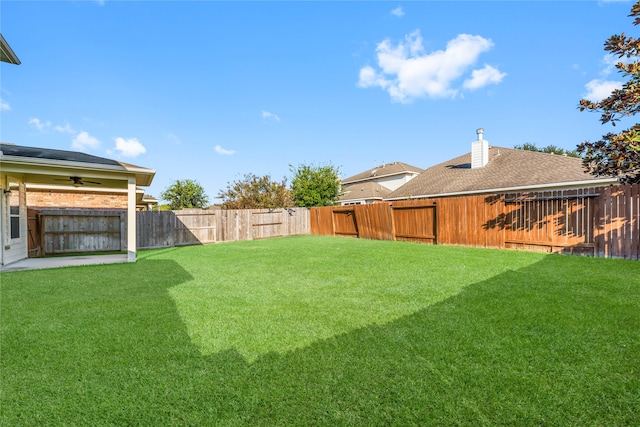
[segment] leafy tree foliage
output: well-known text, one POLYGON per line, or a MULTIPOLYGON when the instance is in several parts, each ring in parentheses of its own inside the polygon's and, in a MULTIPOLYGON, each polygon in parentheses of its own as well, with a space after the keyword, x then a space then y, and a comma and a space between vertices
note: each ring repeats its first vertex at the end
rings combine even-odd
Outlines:
POLYGON ((286 177, 280 182, 273 181, 269 175, 260 177, 253 174, 245 174, 243 179, 234 181, 227 184, 226 190, 219 192, 218 197, 222 199, 222 209, 248 209, 289 207, 293 205, 290 191, 287 187, 286 177))
POLYGON ((173 210, 177 210, 185 208, 205 208, 208 204, 208 198, 202 186, 195 180, 186 179, 184 180, 177 180, 160 194, 161 198, 169 203, 169 207, 173 210))
POLYGON ((580 157, 577 150, 573 150, 569 151, 554 145, 550 145, 543 147, 537 147, 535 143, 525 143, 521 145, 515 145, 514 148, 523 150, 539 152, 550 153, 561 155, 566 155, 572 157, 580 157))
MULTIPOLYGON (((616 64, 616 68, 624 77, 629 79, 621 88, 613 91, 610 96, 598 102, 594 102, 584 99, 580 101, 579 107, 580 111, 592 111, 601 113, 601 124, 611 123, 614 127, 621 118, 634 115, 640 111, 640 63, 638 58, 640 54, 640 39, 636 39, 622 35, 613 35, 605 42, 604 49, 613 55, 624 59, 616 64)), ((612 132, 603 136, 601 140, 594 142, 585 141, 578 146, 578 152, 583 155, 585 168, 595 176, 605 176, 616 177, 623 183, 640 183, 640 124, 635 124, 628 129, 616 134, 612 132)), ((630 17, 635 17, 634 26, 640 24, 640 1, 632 6, 630 17)))
POLYGON ((290 170, 293 174, 292 185, 292 190, 294 202, 298 206, 305 207, 324 206, 336 204, 340 196, 341 190, 341 183, 338 169, 330 164, 326 165, 308 165, 302 164, 296 168, 290 165, 290 170))

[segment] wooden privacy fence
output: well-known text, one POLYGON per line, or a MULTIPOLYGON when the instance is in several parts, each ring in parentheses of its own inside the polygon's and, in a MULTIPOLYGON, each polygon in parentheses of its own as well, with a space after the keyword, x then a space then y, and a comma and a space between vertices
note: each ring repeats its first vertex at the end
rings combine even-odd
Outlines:
POLYGON ((240 210, 212 210, 186 209, 178 211, 145 211, 137 212, 137 226, 138 248, 143 249, 242 240, 248 240, 304 234, 310 233, 308 208, 295 208, 240 210))
MULTIPOLYGON (((309 209, 296 207, 287 209, 225 210, 186 209, 178 211, 140 211, 136 213, 137 249, 180 246, 239 240, 248 240, 310 233, 309 209)), ((77 252, 126 251, 126 210, 68 209, 28 209, 29 257, 77 252)))
POLYGON ((640 184, 568 190, 529 192, 399 201, 369 205, 360 205, 341 207, 311 208, 311 233, 388 240, 407 240, 427 243, 502 248, 511 248, 621 258, 640 259, 640 184))

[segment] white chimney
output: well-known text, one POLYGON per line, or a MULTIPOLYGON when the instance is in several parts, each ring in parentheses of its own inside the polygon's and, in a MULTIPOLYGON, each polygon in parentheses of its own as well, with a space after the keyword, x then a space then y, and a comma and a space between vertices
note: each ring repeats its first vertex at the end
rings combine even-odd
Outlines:
POLYGON ((484 128, 480 128, 476 130, 478 140, 472 143, 471 161, 471 168, 477 168, 484 167, 488 162, 489 149, 488 148, 488 141, 483 139, 484 128))

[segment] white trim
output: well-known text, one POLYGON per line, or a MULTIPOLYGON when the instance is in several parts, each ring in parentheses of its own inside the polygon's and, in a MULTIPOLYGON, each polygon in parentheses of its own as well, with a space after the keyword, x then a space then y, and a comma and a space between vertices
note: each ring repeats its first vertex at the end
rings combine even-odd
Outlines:
POLYGON ((127 215, 127 258, 128 262, 135 262, 136 260, 137 245, 136 234, 136 182, 135 178, 128 178, 128 192, 127 215))

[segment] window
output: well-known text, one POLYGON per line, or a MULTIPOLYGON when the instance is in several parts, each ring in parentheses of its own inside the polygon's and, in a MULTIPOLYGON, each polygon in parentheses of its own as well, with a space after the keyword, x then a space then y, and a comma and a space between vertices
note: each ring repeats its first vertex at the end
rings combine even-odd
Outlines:
POLYGON ((20 239, 20 214, 19 197, 19 193, 17 183, 14 187, 13 183, 9 186, 12 190, 8 198, 9 200, 9 207, 10 229, 10 239, 20 239))
POLYGON ((10 206, 10 229, 11 239, 16 239, 20 238, 20 225, 19 206, 10 206))

